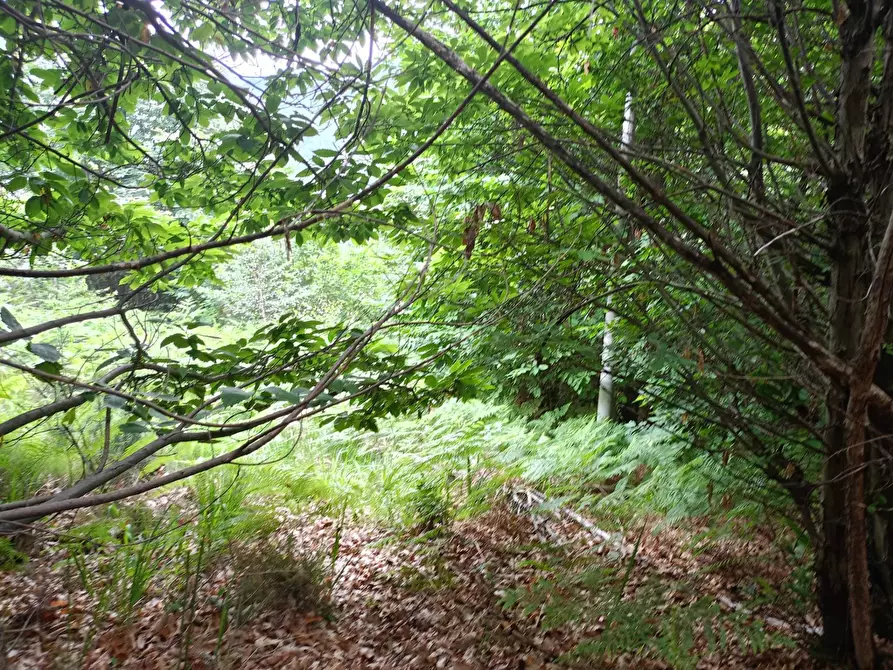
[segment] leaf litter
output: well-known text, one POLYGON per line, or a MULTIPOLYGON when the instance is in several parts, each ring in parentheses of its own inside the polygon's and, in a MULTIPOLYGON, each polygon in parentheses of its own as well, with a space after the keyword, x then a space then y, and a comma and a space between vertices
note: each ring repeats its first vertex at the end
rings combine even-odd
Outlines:
MULTIPOLYGON (((267 608, 235 626, 218 597, 228 576, 226 559, 199 581, 192 617, 170 608, 170 593, 153 589, 130 617, 95 618, 96 600, 84 590, 71 588, 59 566, 60 549, 51 542, 20 570, 4 573, 0 579, 0 669, 53 670, 63 668, 157 670, 182 667, 197 670, 275 668, 285 670, 336 668, 446 668, 454 670, 538 670, 593 667, 658 669, 673 667, 643 650, 579 658, 572 653, 579 644, 603 635, 606 611, 557 626, 544 625, 545 609, 510 606, 505 595, 561 578, 555 558, 611 567, 630 566, 621 599, 633 599, 647 579, 695 579, 700 594, 734 607, 741 583, 758 579, 780 591, 790 571, 771 555, 773 544, 765 538, 713 542, 707 551, 693 551, 693 529, 657 528, 656 520, 643 529, 635 553, 631 556, 629 540, 593 532, 593 522, 540 512, 533 506, 508 501, 475 518, 454 522, 448 529, 415 537, 362 522, 346 523, 320 514, 286 515, 276 535, 301 552, 330 551, 337 528, 338 549, 325 606, 307 609, 287 600, 267 608)), ((809 627, 794 622, 784 603, 770 603, 747 613, 757 621, 783 621, 794 645, 771 645, 759 652, 731 648, 710 655, 701 636, 697 637, 698 668, 825 669, 809 652, 809 627)))

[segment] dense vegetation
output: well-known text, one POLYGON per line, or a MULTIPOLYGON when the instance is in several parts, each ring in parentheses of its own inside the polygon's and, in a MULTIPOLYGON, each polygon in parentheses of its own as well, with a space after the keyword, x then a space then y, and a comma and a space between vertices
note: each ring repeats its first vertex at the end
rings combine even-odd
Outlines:
MULTIPOLYGON (((0 212, 0 347, 0 531, 9 569, 41 554, 22 537, 51 537, 53 564, 74 567, 98 614, 135 615, 154 582, 195 615, 201 575, 215 566, 270 562, 271 575, 296 558, 273 540, 274 505, 413 530, 432 542, 457 517, 475 517, 521 481, 540 506, 572 515, 605 513, 627 531, 641 518, 698 519, 715 529, 776 528, 796 574, 783 597, 791 617, 818 611, 823 655, 870 669, 884 663, 883 640, 893 638, 893 442, 893 335, 888 324, 893 294, 893 5, 888 2, 587 2, 488 3, 474 8, 446 0, 426 4, 176 0, 7 0, 0 4, 0 212), (181 512, 157 512, 163 498, 181 512)), ((551 624, 583 620, 599 607, 613 624, 576 651, 604 658, 628 650, 683 668, 712 636, 718 601, 693 595, 684 614, 654 623, 671 587, 655 583, 624 598, 640 542, 606 575, 568 560, 523 595, 505 591, 506 608, 526 598, 552 613, 551 624)), ((340 530, 328 556, 303 554, 288 584, 230 586, 238 622, 274 605, 256 594, 299 593, 324 610, 312 585, 335 582, 340 530)))

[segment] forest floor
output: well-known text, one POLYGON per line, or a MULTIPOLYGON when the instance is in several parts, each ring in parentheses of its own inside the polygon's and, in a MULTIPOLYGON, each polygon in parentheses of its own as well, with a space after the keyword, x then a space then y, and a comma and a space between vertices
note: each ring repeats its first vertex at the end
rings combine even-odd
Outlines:
MULTIPOLYGON (((603 539, 568 518, 539 516, 505 502, 476 518, 456 522, 440 534, 414 538, 370 526, 346 524, 338 532, 337 576, 326 613, 290 606, 266 609, 240 625, 221 626, 222 611, 214 597, 221 575, 205 578, 194 601, 194 622, 185 634, 181 629, 182 616, 165 605, 164 594, 151 594, 128 620, 95 621, 88 595, 68 588, 50 558, 30 560, 21 571, 6 573, 0 581, 0 613, 4 618, 0 669, 124 668, 154 670, 183 667, 195 670, 275 668, 285 670, 317 668, 355 668, 540 669, 566 667, 662 668, 673 667, 649 653, 619 653, 581 659, 567 654, 582 641, 600 636, 604 617, 597 616, 546 630, 547 607, 505 606, 505 592, 557 579, 555 560, 627 565, 623 596, 632 599, 646 578, 693 580, 702 595, 721 603, 737 602, 743 574, 780 587, 790 576, 788 567, 771 554, 773 543, 753 537, 746 543, 729 539, 713 543, 707 552, 691 552, 692 530, 642 528, 640 543, 631 549, 603 539)), ((760 652, 732 647, 710 654, 696 633, 697 668, 770 668, 774 670, 822 667, 806 652, 810 642, 800 623, 789 625, 791 614, 782 606, 765 606, 752 616, 770 628, 780 628, 794 640, 787 646, 768 643, 760 652)), ((338 522, 323 515, 289 516, 279 530, 299 547, 330 546, 338 522)))

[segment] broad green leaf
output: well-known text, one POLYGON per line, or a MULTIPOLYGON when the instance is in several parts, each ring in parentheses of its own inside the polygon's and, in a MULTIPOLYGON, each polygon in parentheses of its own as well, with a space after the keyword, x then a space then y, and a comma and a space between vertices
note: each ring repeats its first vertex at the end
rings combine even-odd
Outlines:
POLYGON ((232 387, 222 387, 220 390, 221 402, 224 407, 226 407, 238 404, 252 397, 253 394, 240 388, 232 387))
POLYGON ((38 356, 45 361, 52 363, 54 363, 60 360, 62 355, 53 345, 44 343, 29 342, 27 348, 30 352, 38 356))
POLYGON ((110 395, 105 395, 103 399, 103 403, 106 407, 119 409, 124 407, 128 403, 125 399, 118 396, 110 395))
POLYGON ((42 196, 33 196, 27 200, 25 204, 25 214, 31 218, 36 218, 42 213, 44 208, 42 196))

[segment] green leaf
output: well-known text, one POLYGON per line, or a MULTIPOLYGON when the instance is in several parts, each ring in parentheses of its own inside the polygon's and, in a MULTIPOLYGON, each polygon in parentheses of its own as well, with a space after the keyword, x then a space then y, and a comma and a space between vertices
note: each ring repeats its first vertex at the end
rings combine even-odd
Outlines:
POLYGON ((119 409, 124 407, 126 403, 125 399, 118 396, 106 395, 104 398, 104 405, 109 408, 115 408, 119 409))
POLYGON ((242 389, 234 387, 221 387, 220 392, 221 400, 224 407, 227 407, 238 404, 247 399, 251 398, 253 394, 242 389))
POLYGON ((36 355, 45 361, 55 363, 61 359, 61 353, 51 344, 30 342, 27 346, 28 351, 36 355))
POLYGON ((300 394, 277 387, 271 387, 273 386, 262 389, 269 393, 277 400, 294 404, 300 403, 306 393, 300 394))
POLYGON ((57 375, 61 373, 62 369, 61 363, 56 362, 44 361, 34 367, 36 369, 46 373, 51 374, 57 375))
POLYGON ((5 306, 4 308, 0 308, 0 319, 13 331, 23 330, 23 327, 5 306))
POLYGON ((149 428, 143 424, 138 422, 127 422, 120 425, 119 429, 122 433, 131 434, 141 434, 149 431, 149 428))
POLYGON ((192 30, 190 34, 190 39, 201 42, 207 41, 214 33, 214 25, 210 22, 206 22, 192 30))
POLYGON ((21 190, 27 186, 27 181, 26 177, 22 176, 12 178, 7 184, 6 189, 11 192, 21 190))
POLYGON ((330 394, 326 393, 321 393, 310 403, 314 406, 324 405, 334 400, 334 396, 330 394))
POLYGON ((27 200, 25 206, 25 215, 32 218, 39 216, 43 211, 43 201, 41 196, 33 196, 27 200))
POLYGON ((178 348, 186 349, 191 347, 189 340, 184 335, 179 333, 175 333, 167 337, 158 345, 163 348, 171 344, 178 348))

